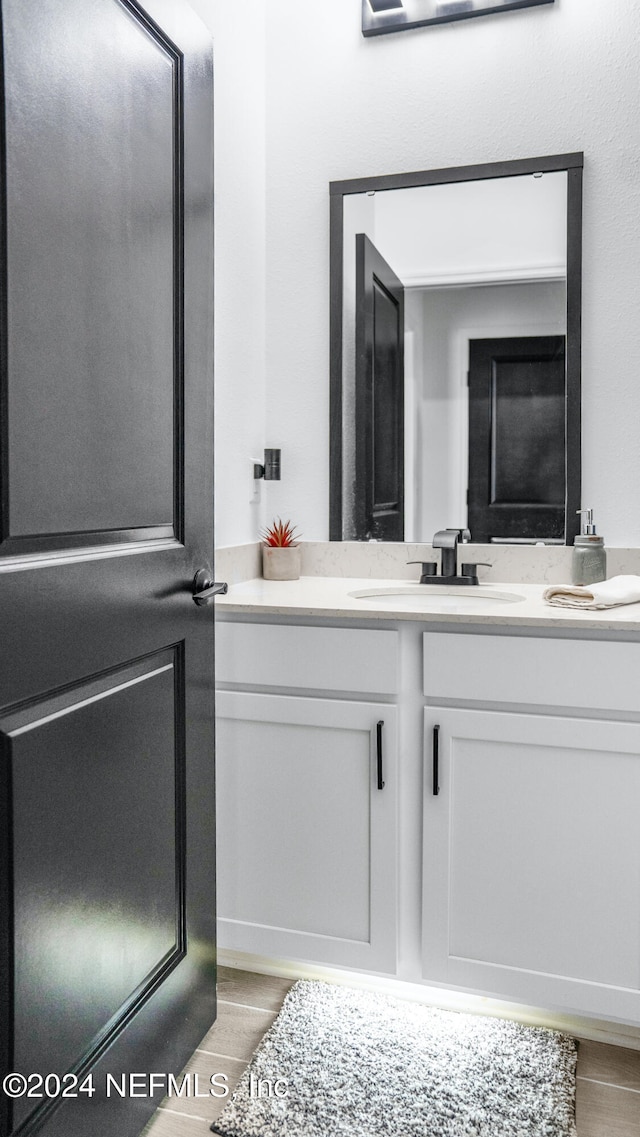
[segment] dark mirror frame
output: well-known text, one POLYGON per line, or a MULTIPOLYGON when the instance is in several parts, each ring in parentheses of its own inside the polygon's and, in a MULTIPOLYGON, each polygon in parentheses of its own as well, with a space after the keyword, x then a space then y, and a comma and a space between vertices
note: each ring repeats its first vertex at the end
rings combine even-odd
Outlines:
POLYGON ((576 512, 581 506, 581 303, 582 281, 582 180, 584 156, 579 152, 560 155, 330 182, 330 526, 330 541, 342 541, 343 511, 342 490, 343 412, 342 366, 343 352, 343 199, 345 195, 533 174, 539 172, 567 172, 566 377, 566 470, 565 543, 570 545, 579 530, 579 519, 576 512))

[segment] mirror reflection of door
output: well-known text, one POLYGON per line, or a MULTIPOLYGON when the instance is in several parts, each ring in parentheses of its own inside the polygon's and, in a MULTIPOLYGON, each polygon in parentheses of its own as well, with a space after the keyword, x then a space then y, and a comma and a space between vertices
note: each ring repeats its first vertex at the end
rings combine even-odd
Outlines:
POLYGON ((356 234, 356 266, 355 473, 355 518, 357 539, 402 541, 404 536, 404 289, 400 280, 366 235, 356 234))
POLYGON ((468 525, 474 542, 563 541, 566 486, 565 453, 565 336, 543 337, 539 336, 472 340, 469 344, 469 430, 468 525))

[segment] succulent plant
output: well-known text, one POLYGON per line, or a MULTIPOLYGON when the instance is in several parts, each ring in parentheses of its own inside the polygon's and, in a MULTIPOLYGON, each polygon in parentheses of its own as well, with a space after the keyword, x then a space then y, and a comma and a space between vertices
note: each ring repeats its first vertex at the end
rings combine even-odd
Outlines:
POLYGON ((283 522, 280 518, 276 522, 275 518, 271 525, 265 528, 260 534, 263 544, 270 547, 290 547, 297 544, 298 536, 294 526, 288 521, 283 522))

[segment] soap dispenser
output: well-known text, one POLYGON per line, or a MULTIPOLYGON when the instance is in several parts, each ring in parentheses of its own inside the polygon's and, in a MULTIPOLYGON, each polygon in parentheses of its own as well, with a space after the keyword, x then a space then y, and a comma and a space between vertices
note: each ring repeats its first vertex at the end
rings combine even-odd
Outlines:
POLYGON ((606 580, 606 556, 603 537, 596 534, 592 509, 581 509, 576 512, 582 516, 580 534, 575 537, 572 558, 572 584, 582 586, 606 580))

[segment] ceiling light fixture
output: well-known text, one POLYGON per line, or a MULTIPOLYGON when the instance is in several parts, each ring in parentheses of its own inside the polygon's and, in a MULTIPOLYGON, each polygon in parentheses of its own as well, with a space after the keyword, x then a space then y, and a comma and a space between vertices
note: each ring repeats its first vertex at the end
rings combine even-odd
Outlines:
POLYGON ((546 4, 554 3, 554 0, 362 0, 362 31, 365 36, 379 35, 434 24, 448 22, 546 4))

